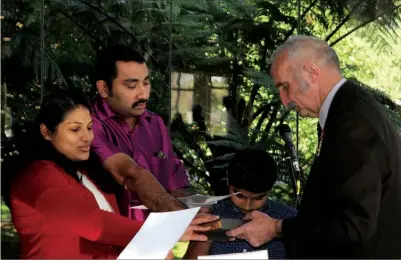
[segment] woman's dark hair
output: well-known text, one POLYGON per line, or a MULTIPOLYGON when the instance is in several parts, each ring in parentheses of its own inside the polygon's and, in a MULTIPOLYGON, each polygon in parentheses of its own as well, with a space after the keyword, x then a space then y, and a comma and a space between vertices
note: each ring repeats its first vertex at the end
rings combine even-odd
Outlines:
POLYGON ((235 154, 228 167, 227 171, 228 179, 228 183, 238 189, 242 189, 250 192, 257 193, 268 192, 273 186, 277 178, 277 166, 273 158, 266 151, 252 148, 245 148, 235 154))
POLYGON ((68 113, 79 107, 83 107, 90 110, 90 106, 86 98, 79 92, 71 90, 58 90, 44 98, 42 102, 38 113, 33 123, 28 127, 25 135, 17 142, 18 156, 13 156, 3 162, 6 167, 6 177, 1 179, 7 183, 3 183, 2 188, 7 188, 2 193, 6 203, 9 195, 9 189, 13 180, 20 171, 35 160, 50 160, 54 161, 66 171, 66 173, 72 176, 79 182, 79 179, 76 172, 77 168, 77 163, 69 160, 62 154, 57 151, 49 141, 45 140, 40 131, 40 125, 43 124, 49 129, 51 133, 55 133, 59 124, 64 121, 68 113))
POLYGON ((58 91, 44 98, 39 110, 38 114, 33 125, 34 127, 34 131, 38 135, 38 139, 43 139, 39 128, 42 123, 53 133, 55 132, 58 125, 63 122, 66 117, 70 112, 79 107, 83 107, 90 110, 90 105, 86 98, 80 93, 76 91, 70 90, 58 90, 58 91))
POLYGON ((59 124, 62 123, 70 112, 79 107, 83 107, 90 110, 90 105, 86 98, 80 93, 76 91, 67 89, 68 90, 59 90, 44 97, 37 115, 33 123, 27 133, 24 144, 22 144, 22 153, 27 153, 25 154, 34 157, 30 159, 38 159, 35 157, 42 157, 47 150, 51 145, 49 141, 45 140, 40 131, 40 125, 43 124, 48 128, 51 133, 55 133, 59 124), (32 154, 32 148, 39 149, 32 154))

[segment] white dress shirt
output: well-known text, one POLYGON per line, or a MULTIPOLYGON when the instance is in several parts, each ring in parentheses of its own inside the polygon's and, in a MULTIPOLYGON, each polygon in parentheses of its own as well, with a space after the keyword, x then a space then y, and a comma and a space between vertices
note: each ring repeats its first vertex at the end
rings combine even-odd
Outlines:
POLYGON ((110 212, 114 212, 114 211, 104 196, 92 182, 83 174, 78 171, 77 173, 80 178, 81 178, 82 182, 83 185, 90 191, 91 191, 95 198, 98 204, 100 209, 110 212))
POLYGON ((329 110, 330 107, 333 99, 336 93, 339 89, 346 81, 348 79, 342 78, 332 89, 327 96, 324 101, 320 109, 319 116, 319 123, 321 128, 324 129, 325 124, 329 110))

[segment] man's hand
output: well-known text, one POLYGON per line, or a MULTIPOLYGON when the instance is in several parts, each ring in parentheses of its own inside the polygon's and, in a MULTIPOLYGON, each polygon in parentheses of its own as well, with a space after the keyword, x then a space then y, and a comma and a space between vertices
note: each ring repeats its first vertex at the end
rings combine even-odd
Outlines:
POLYGON ((198 213, 189 226, 183 235, 180 239, 180 241, 207 241, 207 238, 208 239, 206 235, 199 234, 196 232, 205 232, 210 230, 213 228, 210 226, 199 226, 202 224, 210 222, 219 219, 219 217, 217 216, 212 215, 204 213, 198 213))
POLYGON ((243 218, 250 221, 240 227, 226 232, 226 235, 246 240, 254 247, 258 247, 266 243, 279 236, 281 232, 281 226, 282 220, 274 219, 267 215, 258 211, 254 211, 248 214, 243 218))

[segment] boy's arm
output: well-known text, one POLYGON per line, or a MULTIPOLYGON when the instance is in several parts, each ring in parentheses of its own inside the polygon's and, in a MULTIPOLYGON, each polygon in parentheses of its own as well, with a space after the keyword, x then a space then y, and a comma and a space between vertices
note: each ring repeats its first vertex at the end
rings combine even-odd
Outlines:
POLYGON ((208 255, 212 244, 212 242, 190 242, 187 250, 185 255, 184 255, 183 259, 197 259, 198 257, 199 256, 208 255))

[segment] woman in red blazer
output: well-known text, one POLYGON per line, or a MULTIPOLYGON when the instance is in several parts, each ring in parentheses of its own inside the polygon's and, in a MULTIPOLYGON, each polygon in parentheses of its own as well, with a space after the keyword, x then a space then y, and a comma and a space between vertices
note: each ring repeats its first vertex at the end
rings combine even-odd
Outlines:
MULTIPOLYGON (((22 170, 14 180, 11 187, 10 199, 12 218, 20 238, 21 258, 116 258, 141 227, 142 222, 131 220, 120 215, 114 195, 103 192, 88 176, 82 168, 82 162, 88 159, 90 145, 93 139, 92 124, 88 103, 80 95, 62 91, 61 95, 50 97, 43 102, 33 128, 35 131, 29 137, 29 143, 24 146, 28 148, 22 151, 22 158, 27 160, 22 170)), ((194 231, 201 231, 202 228, 191 226, 184 235, 184 239, 206 240, 206 236, 199 236, 194 231)), ((214 216, 208 216, 203 221, 215 220, 214 216)))

